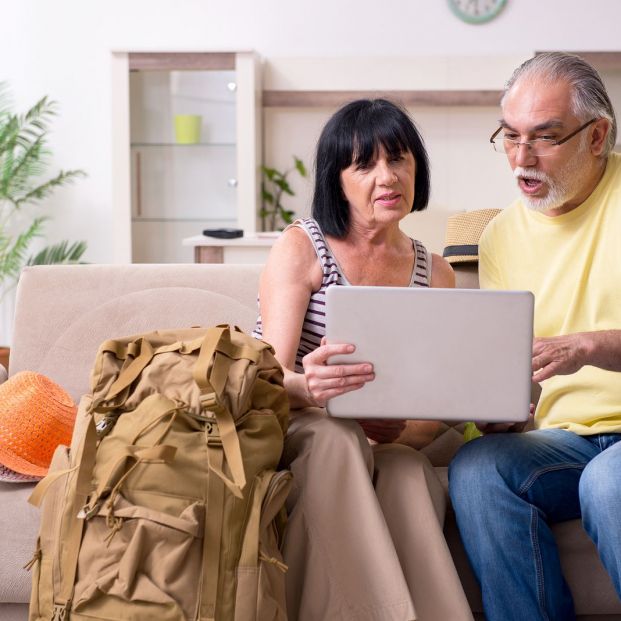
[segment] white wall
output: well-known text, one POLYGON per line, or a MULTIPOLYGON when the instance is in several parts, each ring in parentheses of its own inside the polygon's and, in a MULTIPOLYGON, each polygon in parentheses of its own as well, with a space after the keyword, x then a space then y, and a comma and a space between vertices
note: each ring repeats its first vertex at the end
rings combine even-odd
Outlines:
MULTIPOLYGON (((87 259, 96 262, 124 261, 126 257, 114 250, 114 224, 112 203, 111 118, 111 50, 205 51, 254 49, 266 59, 291 58, 335 58, 419 56, 510 55, 527 58, 533 50, 558 49, 583 50, 619 50, 618 25, 621 19, 621 3, 617 0, 599 0, 586 6, 579 0, 509 0, 505 11, 492 23, 480 26, 464 25, 453 16, 444 0, 395 0, 384 2, 361 0, 315 0, 303 3, 274 0, 88 0, 22 0, 3 3, 0 25, 0 80, 9 81, 18 107, 23 109, 45 93, 60 103, 60 115, 54 122, 52 145, 55 168, 84 168, 89 178, 57 193, 49 203, 55 214, 48 227, 50 242, 63 237, 87 239, 89 246, 87 259)), ((458 177, 448 185, 468 183, 468 207, 486 192, 489 170, 470 170, 467 149, 455 148, 445 169, 458 177)), ((446 129, 428 120, 428 110, 415 111, 425 132, 439 134, 431 158, 441 158, 446 129)), ((456 208, 459 197, 440 179, 434 201, 441 207, 456 208)), ((291 152, 279 129, 272 138, 279 151, 272 155, 285 161, 291 152)), ((321 111, 309 112, 311 135, 322 121, 321 111)), ((295 132, 295 119, 288 110, 280 118, 295 132)), ((488 118, 481 120, 481 130, 489 130, 488 118)))
MULTIPOLYGON (((264 87, 269 90, 312 89, 397 91, 402 90, 482 89, 501 90, 508 76, 524 58, 523 54, 442 56, 370 57, 323 59, 269 59, 264 72, 264 87)), ((510 202, 515 193, 515 183, 509 174, 506 159, 491 149, 488 139, 496 127, 499 112, 497 104, 488 106, 414 106, 410 111, 424 138, 430 158, 432 178, 432 191, 428 210, 454 211, 502 207, 510 202)), ((282 170, 291 167, 293 153, 312 167, 315 144, 323 126, 334 110, 330 108, 266 108, 264 115, 265 140, 264 155, 265 162, 282 170)), ((286 198, 286 205, 302 215, 309 213, 312 197, 312 178, 304 180, 293 171, 289 177, 297 196, 286 198)), ((429 246, 429 239, 419 238, 429 246)))

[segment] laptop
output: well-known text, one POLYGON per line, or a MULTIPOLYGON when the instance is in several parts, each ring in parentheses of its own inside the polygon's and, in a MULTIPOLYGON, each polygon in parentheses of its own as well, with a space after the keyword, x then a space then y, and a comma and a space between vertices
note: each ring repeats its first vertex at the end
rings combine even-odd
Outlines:
POLYGON ((372 362, 376 378, 362 387, 329 400, 327 410, 331 416, 360 418, 432 419, 455 421, 517 422, 528 419, 531 392, 534 295, 530 292, 465 289, 445 289, 390 287, 332 286, 326 292, 326 335, 329 342, 351 343, 357 347, 353 354, 330 358, 329 365, 344 362, 372 362))

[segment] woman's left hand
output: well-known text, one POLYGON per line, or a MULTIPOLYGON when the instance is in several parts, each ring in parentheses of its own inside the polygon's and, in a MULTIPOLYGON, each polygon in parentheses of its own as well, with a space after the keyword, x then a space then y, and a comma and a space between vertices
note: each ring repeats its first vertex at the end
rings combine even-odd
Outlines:
POLYGON ((394 442, 402 433, 406 426, 406 420, 390 419, 357 419, 363 430, 368 438, 380 444, 394 442))
POLYGON ((350 344, 328 344, 324 336, 320 346, 305 356, 302 361, 307 389, 307 395, 309 403, 323 408, 329 399, 353 390, 361 388, 365 383, 374 379, 373 366, 369 363, 343 363, 331 365, 327 363, 332 356, 354 353, 355 347, 350 344))

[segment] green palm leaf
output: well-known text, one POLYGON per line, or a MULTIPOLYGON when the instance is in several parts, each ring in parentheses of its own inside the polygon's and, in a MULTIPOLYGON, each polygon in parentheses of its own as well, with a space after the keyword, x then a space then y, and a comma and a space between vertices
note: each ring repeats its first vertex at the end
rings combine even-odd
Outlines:
POLYGON ((26 260, 26 255, 31 242, 37 237, 42 236, 42 228, 45 218, 39 217, 33 220, 26 230, 18 234, 16 237, 12 238, 7 235, 3 235, 2 239, 3 243, 0 246, 0 283, 4 280, 15 280, 19 275, 20 271, 26 260))
POLYGON ((50 122, 56 114, 56 104, 47 97, 42 97, 24 114, 13 113, 10 108, 10 99, 7 85, 0 82, 0 297, 18 279, 22 266, 55 263, 75 263, 80 261, 86 249, 85 241, 73 242, 63 241, 43 249, 34 256, 27 258, 32 242, 43 234, 43 228, 46 217, 35 214, 28 225, 21 224, 29 215, 28 207, 34 207, 58 188, 86 175, 82 170, 60 171, 50 178, 44 179, 51 155, 47 145, 47 138, 50 122))
POLYGON ((70 246, 68 241, 64 240, 54 245, 45 248, 35 255, 30 257, 27 262, 27 265, 71 264, 80 262, 82 256, 86 250, 86 241, 73 242, 70 246))

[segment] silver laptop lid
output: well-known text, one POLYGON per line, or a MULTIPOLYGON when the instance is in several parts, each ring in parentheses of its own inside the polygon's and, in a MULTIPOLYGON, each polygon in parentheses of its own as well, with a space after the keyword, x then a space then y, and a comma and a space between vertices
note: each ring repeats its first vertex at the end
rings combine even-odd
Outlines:
POLYGON ((386 287, 332 286, 326 292, 326 335, 329 342, 353 343, 356 347, 355 354, 331 358, 330 363, 368 361, 374 365, 375 379, 361 389, 344 394, 330 400, 327 407, 329 414, 339 417, 462 420, 498 422, 527 420, 529 413, 531 386, 531 364, 534 296, 530 292, 457 289, 386 287))

